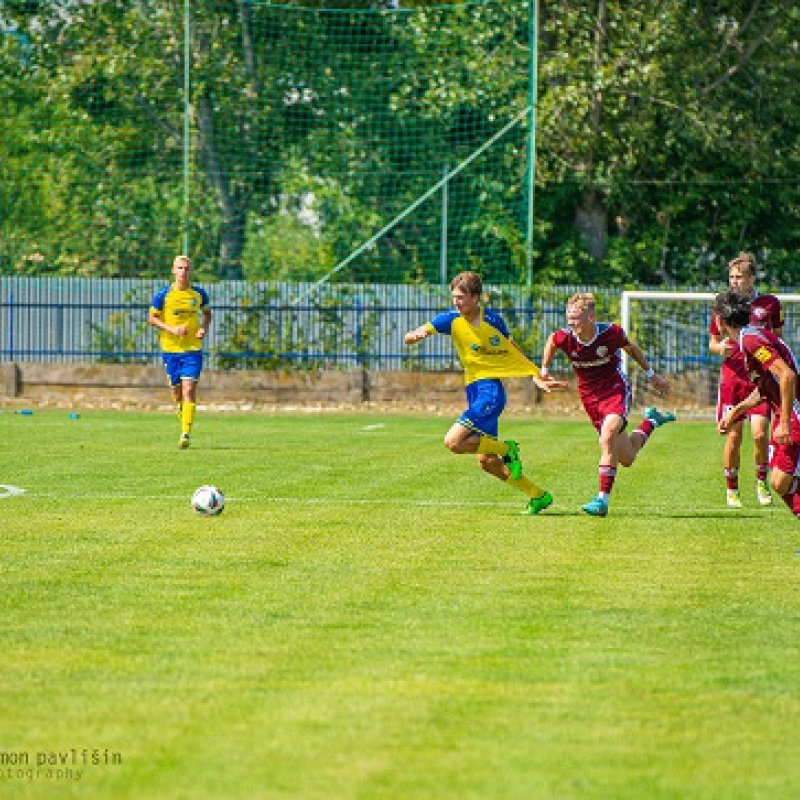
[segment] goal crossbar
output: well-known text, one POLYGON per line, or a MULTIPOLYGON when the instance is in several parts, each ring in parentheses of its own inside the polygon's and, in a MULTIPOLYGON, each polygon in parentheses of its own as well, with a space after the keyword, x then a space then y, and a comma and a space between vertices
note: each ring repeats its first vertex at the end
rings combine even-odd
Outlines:
MULTIPOLYGON (((621 325, 627 334, 631 329, 631 301, 639 299, 664 300, 674 300, 713 301, 718 294, 713 292, 700 292, 680 291, 626 290, 621 293, 621 325)), ((800 294, 783 293, 774 295, 783 303, 800 303, 800 294)), ((628 373, 628 354, 622 351, 621 359, 623 372, 628 373)))

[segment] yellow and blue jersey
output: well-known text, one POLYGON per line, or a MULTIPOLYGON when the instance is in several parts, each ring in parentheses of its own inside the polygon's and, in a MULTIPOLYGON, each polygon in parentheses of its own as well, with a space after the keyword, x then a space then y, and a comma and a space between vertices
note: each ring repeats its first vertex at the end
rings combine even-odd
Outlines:
POLYGON ((173 284, 159 290, 153 298, 151 310, 170 326, 185 325, 187 330, 183 336, 177 336, 166 331, 159 331, 162 350, 166 353, 181 353, 202 350, 203 340, 196 337, 200 324, 200 315, 203 308, 210 303, 206 290, 194 285, 185 290, 180 290, 173 284))
POLYGON ((469 384, 479 379, 498 379, 514 377, 536 376, 540 373, 535 364, 525 357, 510 340, 506 324, 500 314, 490 309, 481 308, 480 324, 475 327, 455 309, 440 313, 427 325, 431 333, 437 332, 450 335, 464 370, 465 383, 469 384))

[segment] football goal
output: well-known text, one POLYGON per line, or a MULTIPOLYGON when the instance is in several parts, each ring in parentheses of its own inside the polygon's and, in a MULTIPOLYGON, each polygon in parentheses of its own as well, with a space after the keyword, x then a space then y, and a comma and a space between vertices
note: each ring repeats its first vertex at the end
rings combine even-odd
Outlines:
MULTIPOLYGON (((623 291, 621 298, 621 325, 645 353, 654 369, 670 379, 672 386, 670 396, 664 405, 678 410, 683 418, 714 419, 721 358, 709 351, 709 326, 715 292, 650 291, 623 291)), ((783 338, 794 352, 798 352, 798 325, 800 321, 800 294, 776 293, 783 305, 785 320, 783 338)), ((633 385, 635 406, 647 406, 661 401, 650 387, 641 370, 634 366, 628 371, 627 357, 623 356, 623 368, 627 371, 633 385)))

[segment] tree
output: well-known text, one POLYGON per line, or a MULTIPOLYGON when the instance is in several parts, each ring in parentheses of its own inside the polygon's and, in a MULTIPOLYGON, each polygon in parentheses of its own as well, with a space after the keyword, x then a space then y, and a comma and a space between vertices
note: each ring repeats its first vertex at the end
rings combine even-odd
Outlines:
POLYGON ((782 239, 796 217, 797 184, 781 183, 797 170, 796 115, 787 115, 787 103, 797 103, 799 78, 795 36, 799 9, 762 1, 706 4, 667 2, 624 3, 613 0, 596 0, 590 7, 564 2, 548 2, 544 15, 539 179, 547 186, 574 186, 575 222, 597 267, 608 269, 608 232, 615 229, 617 241, 636 241, 647 256, 640 269, 646 279, 696 280, 704 270, 683 269, 686 261, 698 253, 729 252, 758 234, 754 226, 768 213, 777 214, 766 228, 773 234, 780 218, 782 239), (774 191, 762 192, 765 178, 786 189, 793 202, 773 203, 774 191))

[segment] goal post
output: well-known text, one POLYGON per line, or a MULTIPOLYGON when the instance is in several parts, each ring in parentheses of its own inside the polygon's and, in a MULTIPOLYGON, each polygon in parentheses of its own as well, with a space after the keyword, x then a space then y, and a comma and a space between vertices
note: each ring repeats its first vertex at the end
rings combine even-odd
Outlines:
MULTIPOLYGON (((719 370, 721 358, 709 351, 709 328, 713 301, 717 293, 709 292, 633 290, 621 292, 620 323, 631 338, 644 352, 653 368, 670 379, 671 391, 667 405, 680 411, 684 418, 714 418, 719 370)), ((776 293, 784 308, 785 322, 783 336, 792 350, 796 350, 798 326, 800 322, 800 294, 776 293)), ((634 402, 637 406, 655 404, 660 401, 640 371, 634 368, 630 373, 627 354, 622 353, 622 369, 629 376, 634 392, 634 402)))

